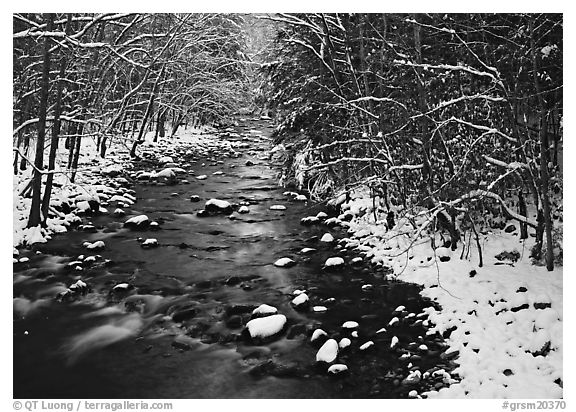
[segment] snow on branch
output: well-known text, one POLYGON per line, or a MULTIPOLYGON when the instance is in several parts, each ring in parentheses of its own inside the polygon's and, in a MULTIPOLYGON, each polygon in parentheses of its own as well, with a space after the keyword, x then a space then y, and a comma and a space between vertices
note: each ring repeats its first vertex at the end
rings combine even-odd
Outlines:
POLYGON ((517 220, 522 223, 525 223, 533 228, 537 228, 538 224, 537 222, 519 214, 508 207, 502 197, 497 194, 487 190, 477 189, 478 190, 473 190, 457 199, 446 203, 446 204, 450 206, 454 206, 466 200, 479 200, 485 198, 489 198, 498 201, 501 205, 507 214, 512 218, 517 220))

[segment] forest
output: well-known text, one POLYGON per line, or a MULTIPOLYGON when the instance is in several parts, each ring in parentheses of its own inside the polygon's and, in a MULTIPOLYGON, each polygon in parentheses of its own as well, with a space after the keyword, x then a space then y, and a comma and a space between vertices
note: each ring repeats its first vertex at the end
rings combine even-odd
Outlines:
POLYGON ((14 20, 14 175, 33 168, 34 173, 26 192, 33 197, 28 227, 40 225, 48 214, 53 173, 70 173, 73 182, 83 139, 94 139, 103 158, 111 140, 123 140, 134 156, 148 129, 154 129, 155 137, 175 132, 183 123, 219 123, 243 107, 263 107, 278 118, 278 139, 288 143, 290 156, 286 178, 321 199, 358 185, 368 186, 389 210, 390 204, 427 208, 433 222, 450 232, 455 244, 463 231, 492 224, 485 219, 504 215, 519 221, 523 238, 528 237, 527 226, 535 229, 537 241, 531 255, 552 267, 562 234, 554 224, 562 216, 562 204, 553 198, 562 191, 561 167, 562 139, 562 15, 469 15, 285 14, 262 16, 260 23, 252 16, 179 14, 14 15, 14 20), (66 171, 53 170, 59 143, 69 151, 66 171), (274 31, 273 40, 253 34, 274 31), (536 215, 528 213, 527 203, 534 208, 536 215), (46 166, 45 149, 50 147, 46 166))
MULTIPOLYGON (((348 377, 334 385, 319 380, 323 396, 376 397, 499 397, 562 396, 563 144, 563 14, 548 13, 14 13, 13 18, 13 173, 15 316, 28 333, 28 317, 52 304, 26 280, 37 269, 42 282, 56 275, 56 302, 82 302, 94 292, 125 317, 110 321, 114 332, 103 337, 97 328, 84 337, 70 337, 71 365, 87 352, 113 347, 110 357, 121 357, 123 347, 113 346, 127 337, 143 336, 156 326, 160 314, 182 328, 172 346, 187 351, 196 346, 181 337, 222 342, 262 343, 258 338, 291 339, 303 333, 308 345, 301 355, 323 343, 315 359, 330 365, 328 375, 346 372, 348 377), (370 359, 355 356, 373 345, 374 362, 411 361, 382 376, 375 371, 364 374, 370 359), (354 310, 336 305, 330 322, 315 317, 339 299, 354 301, 354 310), (251 329, 250 321, 279 318, 281 326, 262 323, 262 329, 251 329), (128 237, 125 231, 157 231, 156 238, 128 237), (243 295, 270 282, 275 293, 243 295), (538 378, 522 380, 520 369, 537 370, 538 378), (392 328, 397 323, 416 328, 406 336, 392 328), (220 293, 223 286, 240 288, 240 295, 220 293), (266 270, 290 274, 285 284, 266 270), (487 367, 487 351, 503 354, 487 367), (156 259, 140 250, 159 247, 156 259), (380 330, 375 319, 384 317, 390 321, 380 330), (310 322, 296 330, 303 312, 310 322), (171 294, 193 300, 185 306, 171 294), (423 289, 415 291, 405 284, 419 284, 423 289), (271 247, 256 246, 265 237, 271 247), (315 270, 327 279, 308 276, 315 270), (213 325, 223 323, 228 335, 213 325), (194 205, 206 199, 204 210, 194 205), (489 379, 477 375, 486 368, 489 379)), ((272 357, 249 373, 306 378, 319 372, 277 365, 272 357)), ((300 389, 292 385, 289 392, 272 392, 277 397, 293 397, 300 389)), ((200 392, 166 392, 174 397, 197 397, 200 392)), ((219 376, 242 376, 218 369, 219 376)))

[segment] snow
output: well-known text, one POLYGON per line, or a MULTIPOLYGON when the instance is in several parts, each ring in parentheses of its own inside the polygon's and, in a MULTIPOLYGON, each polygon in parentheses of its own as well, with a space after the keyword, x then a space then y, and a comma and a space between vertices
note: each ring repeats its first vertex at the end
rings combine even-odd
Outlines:
MULTIPOLYGON (((458 352, 457 366, 451 373, 458 375, 461 380, 439 390, 431 390, 422 394, 431 398, 561 398, 564 390, 554 381, 563 380, 563 303, 562 266, 557 266, 552 272, 531 263, 528 255, 535 238, 524 241, 516 234, 497 229, 481 234, 481 241, 484 265, 479 267, 477 246, 471 241, 468 257, 460 259, 462 245, 455 251, 442 247, 432 249, 429 235, 415 241, 411 237, 415 231, 412 221, 419 225, 425 223, 426 215, 413 215, 397 219, 396 226, 389 231, 384 225, 374 224, 370 194, 357 193, 342 207, 343 213, 351 213, 354 217, 348 222, 348 237, 343 245, 348 248, 357 248, 371 264, 388 266, 392 271, 387 277, 417 284, 423 287, 420 295, 437 303, 438 307, 428 307, 418 316, 429 329, 428 336, 455 328, 447 340, 447 355, 458 352), (521 258, 512 265, 497 265, 496 254, 517 249, 521 258), (450 257, 449 261, 440 261, 446 257, 450 257)), ((398 337, 394 336, 389 344, 392 349, 399 344, 398 337)), ((442 240, 437 237, 435 244, 442 244, 442 240)), ((397 313, 405 312, 398 307, 397 313)), ((406 318, 417 316, 410 313, 406 318)))
POLYGON ((397 317, 392 318, 389 322, 388 325, 388 326, 392 326, 398 323, 399 323, 399 318, 397 317))
POLYGON ((158 245, 158 240, 154 238, 148 238, 140 245, 145 246, 154 246, 158 245))
POLYGON ((140 225, 141 224, 144 222, 149 220, 148 216, 146 215, 139 215, 128 219, 125 223, 125 225, 128 224, 140 225))
POLYGON ((343 258, 339 257, 331 257, 326 260, 324 266, 327 267, 341 266, 342 265, 345 263, 343 258))
POLYGON ((200 180, 204 180, 208 178, 208 176, 206 175, 200 175, 195 177, 197 178, 195 179, 200 180))
POLYGON ((248 207, 244 205, 242 206, 238 209, 238 213, 245 214, 245 213, 249 213, 250 211, 248 207))
POLYGON ((127 283, 121 283, 116 285, 111 289, 115 291, 126 290, 129 288, 129 284, 127 283))
POLYGON ((305 290, 295 289, 297 290, 295 290, 291 293, 295 296, 297 296, 303 293, 305 293, 305 290))
POLYGON ((347 321, 342 324, 342 328, 347 329, 354 329, 358 327, 359 326, 358 322, 354 321, 347 321))
POLYGON ((333 339, 328 339, 322 346, 318 351, 316 355, 316 362, 323 362, 330 363, 334 361, 337 357, 338 353, 338 343, 333 339))
POLYGON ((254 338, 266 338, 274 335, 278 333, 283 329, 285 324, 287 320, 285 315, 280 314, 276 314, 270 316, 259 318, 253 319, 248 322, 246 326, 251 337, 254 338))
POLYGON ((219 209, 228 209, 232 207, 231 203, 227 201, 218 199, 209 199, 205 204, 205 208, 208 208, 210 205, 219 209))
POLYGON ((387 332, 387 330, 383 327, 376 331, 376 334, 383 333, 387 332))
POLYGON ((359 347, 359 350, 365 350, 369 348, 374 345, 374 343, 373 341, 369 341, 363 344, 359 347))
POLYGON ((269 209, 272 210, 281 211, 286 210, 286 207, 283 205, 271 205, 269 209))
POLYGON ((348 367, 346 365, 342 364, 332 364, 328 369, 328 373, 333 374, 337 374, 348 371, 348 367))
POLYGON ((308 302, 309 298, 307 294, 306 293, 302 293, 298 295, 290 302, 295 306, 299 306, 307 302, 308 302))
POLYGON ((273 314, 277 313, 277 308, 274 307, 266 304, 262 304, 253 310, 252 314, 255 315, 266 315, 273 314))
POLYGON ((297 201, 306 201, 308 200, 306 196, 301 194, 300 194, 295 197, 296 202, 297 201))
POLYGON ((348 338, 342 338, 338 344, 339 348, 342 349, 343 349, 350 346, 351 344, 351 340, 348 338))
POLYGON ((175 172, 172 168, 166 168, 159 172, 152 175, 151 177, 156 178, 171 178, 175 177, 176 173, 175 172))
POLYGON ((284 257, 279 259, 274 262, 274 266, 279 267, 287 267, 295 264, 296 262, 293 260, 287 257, 284 257))
POLYGON ((324 336, 328 336, 326 332, 324 330, 320 329, 315 329, 310 339, 311 342, 313 342, 324 336))
POLYGON ((317 213, 316 218, 320 219, 324 219, 328 217, 328 215, 326 213, 321 211, 322 212, 318 212, 318 215, 317 213))
POLYGON ((303 248, 300 252, 303 254, 310 254, 316 251, 316 249, 307 247, 303 248))
POLYGON ((85 242, 84 245, 86 248, 87 249, 91 250, 104 248, 105 247, 105 243, 102 241, 97 241, 92 243, 88 242, 85 242))
POLYGON ((320 240, 321 242, 325 242, 327 243, 332 242, 334 241, 334 237, 329 233, 325 233, 320 240))
POLYGON ((312 308, 313 312, 323 312, 327 311, 327 308, 324 306, 315 306, 312 308))

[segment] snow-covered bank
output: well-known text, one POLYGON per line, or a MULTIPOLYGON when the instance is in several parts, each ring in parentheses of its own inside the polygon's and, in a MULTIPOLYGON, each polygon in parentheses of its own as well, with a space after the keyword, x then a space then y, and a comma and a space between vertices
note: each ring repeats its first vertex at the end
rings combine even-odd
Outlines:
POLYGON ((207 156, 214 148, 229 153, 234 153, 234 148, 238 143, 228 141, 216 135, 211 128, 183 129, 172 137, 159 138, 158 142, 153 142, 154 133, 149 133, 144 143, 139 146, 138 151, 144 158, 157 160, 161 167, 157 170, 147 171, 137 175, 129 172, 133 160, 129 155, 129 143, 122 139, 113 139, 104 159, 100 157, 94 139, 83 139, 75 182, 70 181, 71 172, 65 172, 69 153, 62 145, 57 156, 52 194, 50 205, 50 214, 45 228, 37 227, 27 228, 31 199, 28 195, 23 194, 30 181, 33 169, 29 165, 27 170, 13 177, 13 247, 47 242, 55 233, 67 232, 70 225, 81 222, 82 215, 115 213, 119 209, 129 208, 136 200, 129 183, 134 179, 143 179, 142 174, 147 174, 148 179, 171 179, 183 170, 175 166, 169 154, 175 151, 185 151, 196 156, 207 156))
POLYGON ((384 222, 375 222, 370 207, 372 200, 367 196, 361 196, 342 205, 343 216, 350 213, 354 216, 350 222, 341 222, 348 227, 349 238, 342 242, 361 251, 374 263, 390 267, 397 279, 423 285, 422 295, 437 302, 443 309, 428 308, 426 312, 431 333, 439 332, 446 335, 452 351, 458 351, 459 355, 455 360, 460 366, 453 371, 460 376, 461 381, 439 391, 426 392, 427 397, 448 398, 557 398, 563 395, 563 344, 562 266, 549 273, 545 267, 532 265, 528 256, 534 238, 521 241, 516 230, 510 233, 497 229, 481 237, 484 265, 479 267, 478 254, 473 239, 466 257, 461 259, 462 243, 455 252, 445 248, 432 249, 430 239, 421 239, 414 242, 409 235, 414 233, 414 228, 407 219, 401 219, 392 230, 387 230, 384 222))

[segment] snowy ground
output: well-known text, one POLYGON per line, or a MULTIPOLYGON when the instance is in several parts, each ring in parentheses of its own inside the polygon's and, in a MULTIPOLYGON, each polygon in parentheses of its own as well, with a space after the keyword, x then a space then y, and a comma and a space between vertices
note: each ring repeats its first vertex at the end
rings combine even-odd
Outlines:
POLYGON ((350 223, 343 222, 349 229, 350 238, 344 241, 350 247, 358 247, 374 262, 391 267, 398 279, 423 285, 422 295, 439 303, 443 310, 428 309, 428 321, 432 326, 430 333, 454 329, 448 340, 452 350, 460 352, 456 362, 460 365, 454 372, 460 375, 461 382, 435 392, 425 393, 431 398, 558 398, 563 396, 563 338, 562 266, 550 273, 546 268, 532 265, 527 257, 534 238, 528 238, 526 246, 517 234, 496 230, 482 238, 484 266, 478 268, 478 255, 473 240, 468 259, 460 259, 461 247, 453 252, 445 248, 432 249, 430 241, 411 243, 405 232, 414 232, 406 221, 399 221, 394 230, 387 231, 383 224, 375 224, 370 208, 372 200, 365 196, 360 196, 341 207, 346 212, 355 216, 350 223), (521 254, 517 262, 506 260, 500 262, 494 257, 502 252, 515 250, 521 254), (450 261, 441 261, 441 256, 450 256, 450 261))
MULTIPOLYGON (((75 183, 70 182, 70 173, 59 173, 55 174, 51 203, 51 213, 56 216, 48 218, 46 228, 26 228, 30 209, 31 199, 22 196, 21 193, 30 180, 32 169, 30 165, 25 172, 13 177, 13 246, 29 245, 33 243, 44 243, 55 233, 66 232, 71 223, 80 221, 79 215, 91 207, 87 201, 96 200, 101 206, 100 213, 113 213, 116 208, 107 209, 108 202, 113 202, 121 208, 123 204, 129 207, 135 200, 129 190, 116 184, 123 179, 113 181, 107 178, 114 176, 130 165, 129 147, 119 139, 111 144, 105 159, 99 157, 94 139, 84 138, 82 144, 82 149, 75 183), (68 204, 72 210, 68 213, 56 210, 63 204, 68 204)), ((150 132, 146 137, 146 142, 138 147, 138 153, 149 151, 153 148, 174 147, 174 143, 181 145, 193 145, 197 153, 207 152, 210 147, 218 144, 232 151, 232 144, 210 134, 210 128, 203 129, 181 129, 175 136, 163 138, 156 143, 152 142, 154 134, 150 132)), ((159 178, 178 172, 177 168, 171 166, 172 159, 168 155, 160 161, 167 165, 165 169, 147 172, 151 175, 159 178)), ((56 170, 65 171, 69 152, 62 146, 58 154, 56 170)))

